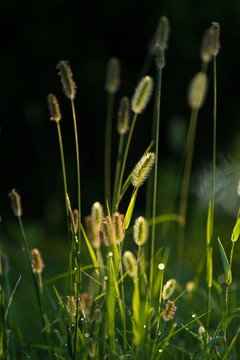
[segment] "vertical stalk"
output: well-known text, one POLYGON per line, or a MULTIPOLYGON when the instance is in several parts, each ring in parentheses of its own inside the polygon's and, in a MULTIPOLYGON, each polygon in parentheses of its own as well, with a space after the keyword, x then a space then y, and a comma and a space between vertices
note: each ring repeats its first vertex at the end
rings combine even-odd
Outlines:
POLYGON ((105 135, 105 198, 108 202, 109 206, 111 206, 111 154, 112 148, 111 150, 112 136, 112 131, 113 113, 114 97, 114 93, 110 92, 109 95, 108 99, 107 114, 106 124, 105 135))
POLYGON ((117 159, 117 163, 115 175, 114 186, 113 196, 112 209, 112 213, 114 213, 116 209, 116 205, 117 193, 119 181, 120 169, 122 157, 123 145, 124 138, 124 134, 121 134, 120 136, 119 143, 117 159))

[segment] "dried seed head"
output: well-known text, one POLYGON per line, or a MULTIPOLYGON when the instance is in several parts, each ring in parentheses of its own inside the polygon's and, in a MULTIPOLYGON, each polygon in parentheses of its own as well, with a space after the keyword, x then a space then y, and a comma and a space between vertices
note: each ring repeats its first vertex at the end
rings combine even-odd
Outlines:
POLYGON ((91 214, 96 227, 98 230, 99 231, 101 230, 103 217, 103 209, 102 205, 98 202, 96 202, 92 205, 91 214))
POLYGON ((73 75, 69 64, 67 61, 63 60, 58 63, 57 68, 59 71, 58 75, 61 77, 61 81, 62 83, 64 92, 67 97, 72 100, 75 98, 76 92, 76 85, 73 79, 73 75))
POLYGON ((50 120, 56 121, 56 122, 60 121, 62 117, 60 107, 57 99, 55 95, 53 94, 49 94, 47 98, 50 115, 50 120))
POLYGON ((40 274, 41 274, 45 265, 44 264, 42 260, 41 254, 37 248, 31 250, 31 258, 32 268, 33 272, 40 274))
POLYGON ((90 216, 85 217, 85 221, 86 225, 88 238, 92 246, 97 249, 100 247, 101 242, 100 235, 100 231, 96 225, 92 215, 88 215, 90 216))
POLYGON ((197 110, 201 108, 203 104, 207 90, 207 77, 205 73, 201 72, 198 72, 194 77, 190 83, 188 93, 188 102, 190 107, 197 110))
POLYGON ((133 171, 132 176, 131 182, 134 187, 138 187, 142 185, 148 176, 153 166, 155 159, 155 154, 151 152, 145 154, 136 165, 133 171))
POLYGON ((165 285, 164 284, 162 295, 163 300, 167 300, 174 292, 176 287, 176 280, 174 279, 170 279, 170 281, 169 279, 165 285))
POLYGON ((176 307, 174 301, 167 300, 169 301, 167 302, 163 311, 163 319, 164 321, 168 321, 172 319, 175 314, 177 308, 176 307))
POLYGON ((112 57, 109 61, 107 67, 107 72, 105 89, 110 93, 114 93, 118 90, 120 83, 120 64, 118 59, 114 57, 112 57))
POLYGON ((133 230, 133 236, 135 243, 139 246, 143 246, 145 243, 147 239, 148 235, 148 229, 147 220, 143 217, 141 216, 136 219, 133 230))
POLYGON ((153 87, 153 79, 149 76, 145 76, 140 82, 137 87, 133 96, 132 100, 131 107, 134 113, 138 114, 142 112, 146 107, 152 93, 153 87))
POLYGON ((129 129, 129 109, 130 105, 129 104, 129 100, 127 97, 123 97, 121 100, 118 115, 117 129, 120 135, 121 134, 125 134, 129 129))
POLYGON ((123 261, 125 268, 131 278, 132 277, 134 280, 137 276, 137 262, 135 257, 132 252, 128 251, 125 251, 123 255, 123 261))
POLYGON ((124 215, 119 213, 120 212, 115 212, 117 213, 114 213, 112 218, 114 233, 116 241, 119 245, 124 239, 125 233, 123 225, 124 221, 124 215))
POLYGON ((20 196, 15 189, 12 189, 9 195, 11 201, 11 205, 14 212, 15 216, 19 217, 23 215, 22 214, 21 197, 20 196))
POLYGON ((212 23, 213 35, 213 40, 212 53, 215 57, 219 52, 220 46, 220 27, 219 23, 215 22, 212 23))

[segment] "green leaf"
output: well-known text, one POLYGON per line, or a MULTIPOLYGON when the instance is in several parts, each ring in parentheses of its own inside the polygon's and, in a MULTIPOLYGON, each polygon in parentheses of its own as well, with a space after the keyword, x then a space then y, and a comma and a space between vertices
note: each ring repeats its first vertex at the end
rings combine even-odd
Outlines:
POLYGON ((235 242, 237 241, 240 234, 240 219, 239 217, 234 227, 231 239, 234 243, 235 242))
POLYGON ((123 224, 125 231, 128 228, 130 223, 131 219, 135 204, 138 190, 138 188, 135 189, 130 201, 126 214, 124 220, 124 226, 123 224))
POLYGON ((99 267, 97 259, 94 251, 89 241, 82 225, 81 223, 81 229, 87 245, 89 252, 93 262, 93 264, 95 268, 96 273, 99 274, 99 272, 98 267, 99 267))
POLYGON ((134 283, 134 287, 132 303, 133 309, 133 331, 134 341, 135 345, 140 345, 142 336, 141 337, 140 320, 140 301, 139 282, 139 278, 136 278, 134 283))
POLYGON ((232 275, 231 270, 228 259, 227 258, 224 248, 219 238, 218 239, 219 244, 222 260, 224 271, 226 282, 227 284, 231 284, 232 280, 232 275))

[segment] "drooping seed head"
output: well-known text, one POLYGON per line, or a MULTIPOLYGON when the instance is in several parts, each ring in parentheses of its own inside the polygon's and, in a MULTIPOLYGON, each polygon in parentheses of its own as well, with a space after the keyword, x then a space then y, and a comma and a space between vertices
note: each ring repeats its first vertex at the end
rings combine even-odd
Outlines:
POLYGON ((121 100, 119 108, 118 116, 117 129, 119 133, 120 134, 125 134, 129 129, 129 107, 130 109, 129 101, 128 97, 123 97, 121 100))
POLYGON ((205 73, 201 72, 200 72, 195 75, 190 83, 188 93, 188 102, 190 107, 197 110, 201 108, 205 99, 205 97, 207 90, 207 77, 205 73))
POLYGON ((147 239, 148 235, 148 229, 147 220, 143 217, 141 216, 136 219, 133 229, 133 236, 135 243, 139 246, 143 246, 145 243, 147 239))
POLYGON ((72 100, 75 98, 76 92, 76 85, 73 79, 73 75, 69 64, 67 61, 63 60, 58 63, 57 68, 59 70, 58 74, 61 78, 61 80, 63 87, 64 92, 67 97, 71 100, 72 100))
POLYGON ((113 94, 114 93, 117 91, 120 85, 120 64, 118 59, 114 57, 112 57, 109 61, 107 67, 107 72, 105 88, 108 92, 113 94))
POLYGON ((134 187, 138 187, 142 185, 148 176, 154 164, 155 158, 155 154, 151 152, 149 152, 142 157, 136 165, 133 171, 132 175, 131 182, 134 187))
POLYGON ((92 206, 91 212, 93 221, 94 221, 95 225, 99 232, 101 230, 103 217, 103 209, 102 205, 98 202, 95 202, 92 206))
POLYGON ((124 226, 123 228, 124 219, 124 215, 119 213, 120 212, 117 212, 113 214, 112 218, 114 233, 116 242, 119 244, 124 240, 125 235, 124 226))
POLYGON ((59 103, 55 95, 53 94, 49 94, 47 98, 49 111, 50 113, 50 120, 55 121, 57 122, 61 120, 62 117, 60 108, 59 103))
POLYGON ((175 305, 174 301, 167 300, 169 301, 167 302, 163 311, 163 319, 164 321, 168 321, 172 319, 175 314, 177 307, 175 305))
POLYGON ((10 193, 9 192, 10 201, 11 199, 11 204, 13 211, 15 215, 15 216, 19 217, 23 216, 22 215, 21 197, 20 196, 15 189, 12 189, 10 193))
POLYGON ((137 262, 135 257, 132 252, 128 251, 125 251, 123 255, 123 260, 124 266, 130 277, 132 277, 134 280, 137 276, 137 271, 138 273, 137 266, 137 262))
POLYGON ((44 264, 42 260, 41 254, 39 250, 35 248, 31 250, 31 258, 32 268, 33 272, 40 274, 41 274, 45 265, 44 264))
POLYGON ((169 279, 165 285, 164 284, 162 295, 163 300, 167 300, 174 292, 176 288, 176 280, 174 279, 170 279, 170 281, 169 279))
POLYGON ((88 238, 92 246, 96 249, 98 249, 100 246, 101 242, 100 235, 100 231, 96 225, 92 215, 90 215, 86 217, 85 218, 86 227, 88 238))
POLYGON ((213 40, 212 53, 215 57, 219 52, 220 48, 220 26, 218 22, 214 22, 212 23, 213 35, 213 40))
POLYGON ((148 103, 152 93, 153 87, 153 79, 149 76, 145 76, 140 82, 137 87, 133 96, 132 100, 131 107, 134 113, 139 114, 145 109, 148 103))

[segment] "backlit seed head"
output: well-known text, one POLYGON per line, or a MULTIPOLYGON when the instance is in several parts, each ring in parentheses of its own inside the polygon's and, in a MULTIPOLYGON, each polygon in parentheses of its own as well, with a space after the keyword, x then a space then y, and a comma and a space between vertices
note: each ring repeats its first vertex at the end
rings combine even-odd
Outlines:
POLYGON ((60 107, 57 99, 55 95, 53 94, 49 94, 47 98, 49 111, 50 113, 50 120, 55 121, 57 122, 61 120, 62 117, 60 107))
POLYGON ((76 85, 73 79, 73 75, 69 64, 67 61, 63 60, 58 63, 57 68, 59 70, 58 74, 61 78, 61 80, 63 87, 64 92, 67 97, 71 100, 72 100, 75 98, 76 92, 76 85))
POLYGON ((102 205, 98 202, 95 202, 92 206, 91 212, 93 220, 95 223, 96 228, 97 228, 99 232, 102 226, 103 214, 103 209, 102 205))
POLYGON ((215 22, 212 23, 213 35, 213 43, 212 52, 215 57, 219 52, 220 48, 220 27, 219 23, 215 22))
POLYGON ((143 217, 141 216, 136 219, 133 230, 133 236, 135 243, 139 246, 143 246, 145 243, 147 239, 148 235, 148 229, 147 220, 143 217))
POLYGON ((110 93, 115 93, 118 89, 120 85, 120 64, 118 59, 114 57, 112 57, 109 61, 107 67, 107 72, 105 89, 110 93))
POLYGON ((116 242, 119 244, 124 240, 125 235, 124 226, 123 228, 124 219, 124 215, 119 213, 120 212, 117 212, 113 214, 112 218, 114 233, 116 242))
POLYGON ((101 243, 100 234, 100 228, 99 230, 94 220, 92 215, 90 215, 86 217, 85 218, 86 227, 88 238, 92 246, 97 249, 99 248, 101 243))
POLYGON ((128 251, 125 251, 123 255, 123 262, 124 266, 130 277, 132 277, 134 280, 137 276, 137 262, 135 257, 132 252, 128 251))
POLYGON ((118 115, 117 129, 120 135, 121 134, 125 134, 129 129, 129 107, 130 109, 129 101, 128 97, 123 97, 121 100, 118 115))
POLYGON ((164 321, 168 321, 172 319, 175 314, 177 307, 175 305, 174 301, 167 300, 169 301, 167 302, 163 311, 163 319, 164 321))
POLYGON ((142 112, 146 107, 148 103, 152 93, 153 87, 153 79, 149 76, 145 76, 140 82, 137 87, 133 96, 132 100, 131 107, 134 113, 138 114, 142 112))
POLYGON ((70 296, 66 296, 67 300, 66 309, 69 315, 74 318, 76 315, 77 306, 77 302, 76 298, 72 295, 70 296))
POLYGON ((170 279, 170 281, 169 279, 165 285, 164 284, 162 295, 163 300, 167 300, 174 292, 176 288, 176 280, 174 279, 170 279))
POLYGON ((155 158, 155 154, 151 152, 145 154, 136 165, 133 171, 132 176, 131 182, 134 187, 138 187, 142 185, 148 176, 154 164, 155 158))
POLYGON ((159 24, 158 37, 157 41, 161 50, 166 50, 168 46, 168 41, 170 29, 169 22, 168 18, 166 16, 162 16, 160 19, 159 24))
POLYGON ((198 72, 194 77, 190 83, 188 93, 188 102, 190 107, 197 110, 201 108, 203 104, 207 90, 207 77, 205 73, 201 72, 198 72))
POLYGON ((111 219, 107 216, 103 219, 102 226, 103 241, 106 246, 110 246, 110 244, 112 244, 114 238, 114 234, 113 227, 111 219))
POLYGON ((31 250, 31 258, 32 268, 33 272, 40 274, 41 274, 45 265, 44 264, 42 260, 41 254, 38 249, 34 248, 36 249, 31 250))
POLYGON ((12 189, 9 195, 11 201, 11 205, 14 212, 15 216, 19 217, 23 215, 22 214, 21 197, 20 196, 15 189, 12 189))

